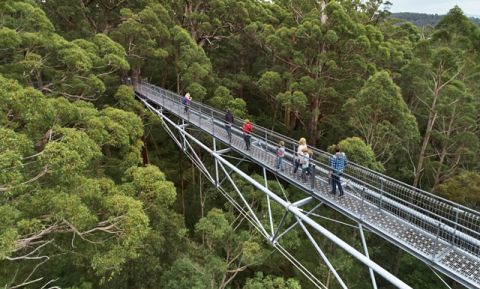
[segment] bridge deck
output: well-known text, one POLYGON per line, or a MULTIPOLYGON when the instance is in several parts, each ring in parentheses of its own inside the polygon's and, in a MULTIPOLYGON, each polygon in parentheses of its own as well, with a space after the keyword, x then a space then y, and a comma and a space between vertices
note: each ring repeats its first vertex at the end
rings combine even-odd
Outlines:
MULTIPOLYGON (((233 135, 230 143, 223 122, 223 115, 219 115, 220 112, 192 101, 189 114, 185 113, 179 96, 166 90, 146 84, 135 87, 139 96, 184 120, 226 144, 236 151, 269 170, 285 180, 311 194, 317 198, 348 217, 362 224, 379 235, 466 286, 472 288, 480 288, 480 266, 478 232, 480 222, 476 218, 475 212, 470 212, 472 221, 457 225, 454 221, 447 222, 440 218, 436 218, 435 212, 422 213, 425 208, 420 204, 413 208, 405 201, 377 190, 372 186, 361 181, 359 176, 346 174, 344 180, 345 196, 341 197, 329 195, 329 191, 326 161, 316 163, 314 184, 310 177, 306 182, 302 182, 299 171, 294 175, 292 162, 293 148, 288 150, 284 163, 285 171, 276 170, 275 144, 283 136, 263 133, 253 135, 251 150, 247 151, 240 131, 239 122, 233 128, 233 135)), ((455 221, 459 221, 459 213, 457 212, 455 221)), ((259 128, 254 125, 254 131, 259 128)), ((464 212, 464 208, 459 212, 464 212)))

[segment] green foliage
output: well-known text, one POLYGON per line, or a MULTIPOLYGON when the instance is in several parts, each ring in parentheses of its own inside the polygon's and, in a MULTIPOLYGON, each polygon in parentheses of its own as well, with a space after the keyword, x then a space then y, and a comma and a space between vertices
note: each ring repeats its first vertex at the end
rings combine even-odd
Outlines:
POLYGON ((60 128, 55 130, 56 136, 60 140, 50 142, 46 145, 42 155, 39 158, 40 162, 48 167, 51 173, 57 178, 61 179, 79 173, 88 167, 90 162, 101 155, 100 148, 93 140, 89 138, 85 132, 79 131, 69 128, 60 128))
POLYGON ((454 177, 449 179, 445 182, 436 186, 434 189, 434 192, 443 197, 453 201, 473 208, 478 210, 480 207, 480 174, 476 172, 464 172, 454 177))
POLYGON ((11 255, 16 249, 16 241, 19 236, 18 230, 14 228, 15 222, 19 217, 20 212, 14 208, 8 205, 2 205, 0 208, 0 219, 2 226, 0 226, 0 261, 11 255))
POLYGON ((116 80, 114 73, 129 70, 129 65, 124 58, 125 51, 119 44, 115 43, 105 34, 97 34, 88 39, 83 39, 72 41, 68 41, 54 32, 54 27, 43 11, 30 1, 3 1, 0 5, 3 20, 0 26, 0 32, 3 36, 0 46, 8 45, 8 48, 0 50, 0 73, 53 95, 61 95, 75 99, 95 99, 101 97, 106 90, 106 84, 116 80))
POLYGON ((172 183, 167 181, 164 174, 155 166, 148 166, 146 167, 132 167, 125 172, 124 180, 130 183, 129 189, 130 193, 134 193, 144 204, 155 204, 155 205, 167 208, 172 206, 176 198, 176 192, 172 183))
MULTIPOLYGON (((311 286, 280 254, 274 254, 240 215, 197 175, 181 155, 161 129, 160 121, 135 99, 133 88, 119 83, 129 75, 135 82, 143 78, 184 95, 188 91, 195 100, 206 102, 222 110, 228 108, 238 117, 253 116, 258 123, 295 137, 306 136, 310 145, 325 146, 339 141, 350 160, 427 188, 434 187, 437 194, 478 209, 478 157, 480 150, 478 121, 480 78, 480 30, 456 7, 434 27, 419 29, 411 24, 388 18, 381 1, 323 1, 288 1, 225 0, 161 1, 140 0, 124 1, 0 0, 0 249, 0 283, 8 288, 19 284, 40 264, 20 257, 33 253, 50 258, 31 277, 60 276, 55 285, 64 288, 245 288, 296 289, 311 286), (155 165, 138 166, 147 158, 155 165), (7 257, 21 258, 14 265, 7 257), (288 280, 274 276, 292 276, 288 280)), ((365 288, 367 273, 346 254, 323 243, 322 247, 351 287, 365 288)), ((326 281, 331 277, 297 229, 282 237, 282 245, 297 254, 326 281)), ((403 256, 397 260, 401 278, 418 288, 435 288, 441 285, 413 258, 403 256)), ((260 192, 240 178, 235 182, 258 213, 259 221, 269 226, 266 200, 260 192)), ((372 259, 385 261, 385 244, 370 237, 372 259)), ((297 192, 269 180, 268 187, 295 200, 297 192)), ((326 223, 326 227, 345 240, 352 238, 351 230, 326 223)), ((277 204, 270 204, 274 219, 280 219, 285 211, 277 204)), ((336 220, 343 218, 327 208, 324 215, 336 220)), ((38 288, 46 285, 38 281, 28 286, 38 288)), ((289 215, 285 223, 294 222, 289 215)), ((253 175, 261 183, 262 176, 253 175)))
POLYGON ((224 110, 229 109, 233 115, 242 118, 246 118, 246 103, 243 99, 239 98, 234 98, 231 94, 228 88, 223 86, 219 86, 215 91, 213 97, 209 99, 209 103, 213 106, 219 109, 224 110))
POLYGON ((205 234, 208 239, 213 242, 220 242, 225 239, 226 235, 231 233, 231 228, 225 216, 221 210, 217 209, 212 209, 208 214, 206 218, 202 218, 196 225, 196 232, 201 234, 205 234))
POLYGON ((228 218, 233 216, 225 214, 222 210, 214 208, 208 212, 207 216, 200 219, 195 228, 196 234, 203 239, 202 251, 199 257, 204 262, 204 266, 210 276, 212 284, 218 284, 219 287, 223 288, 240 272, 244 271, 247 267, 252 266, 261 262, 265 253, 254 235, 250 232, 242 230, 235 230, 232 226, 231 222, 228 218))
POLYGON ((276 277, 269 275, 265 276, 260 272, 255 275, 256 278, 248 279, 244 288, 247 289, 301 289, 301 287, 297 280, 291 279, 286 280, 280 277, 276 277))
MULTIPOLYGON (((384 166, 376 160, 374 152, 371 146, 366 144, 361 138, 357 137, 351 137, 340 141, 338 144, 343 152, 348 156, 349 161, 363 166, 374 170, 380 172, 384 172, 385 170, 384 166)), ((328 149, 329 152, 333 154, 335 151, 335 145, 331 145, 328 149)))
MULTIPOLYGON (((51 258, 54 264, 67 259, 72 273, 83 267, 97 276, 86 283, 79 280, 62 280, 66 284, 99 284, 103 281, 108 281, 132 261, 142 255, 143 244, 153 233, 149 215, 157 217, 161 214, 150 212, 161 208, 163 214, 154 223, 156 229, 169 226, 169 222, 180 231, 182 224, 170 208, 176 197, 175 188, 156 167, 138 168, 143 122, 133 113, 110 107, 99 110, 93 104, 83 101, 70 101, 62 97, 48 97, 33 88, 24 88, 16 81, 0 76, 0 117, 2 124, 0 142, 0 187, 2 191, 0 210, 0 254, 1 280, 5 280, 4 276, 16 276, 8 281, 13 286, 35 272, 38 263, 25 261, 28 255, 37 252, 46 258, 51 258), (112 174, 111 169, 106 170, 105 166, 111 163, 117 164, 119 172, 125 178, 125 183, 117 183, 105 176, 112 174), (151 202, 161 207, 146 207, 151 202), (19 259, 11 261, 7 257, 19 259), (16 266, 10 266, 12 262, 16 262, 16 266)), ((59 273, 64 268, 46 265, 43 272, 59 273)), ((180 235, 176 237, 164 236, 166 240, 178 240, 180 235)))
POLYGON ((408 107, 401 96, 399 87, 395 85, 387 72, 383 71, 375 74, 367 81, 357 96, 348 100, 344 107, 344 112, 350 115, 349 125, 363 137, 367 144, 371 146, 375 153, 377 158, 384 160, 388 160, 396 153, 407 144, 418 139, 419 135, 417 124, 415 118, 411 113, 408 107))
POLYGON ((116 102, 119 108, 126 111, 130 111, 135 113, 138 115, 143 113, 144 109, 144 107, 137 100, 136 102, 134 91, 131 87, 124 85, 120 85, 122 86, 119 86, 114 96, 116 102))
MULTIPOLYGON (((127 47, 127 53, 128 59, 134 70, 139 70, 142 65, 147 61, 152 60, 159 60, 163 59, 169 55, 169 51, 160 45, 170 38, 170 32, 168 27, 171 22, 169 16, 164 7, 160 4, 154 4, 146 7, 141 11, 134 13, 131 9, 125 8, 120 11, 122 18, 122 22, 115 29, 112 34, 113 39, 117 41, 125 47, 127 47)), ((140 71, 137 71, 137 78, 140 71)))
POLYGON ((209 281, 206 277, 205 270, 201 265, 195 263, 190 260, 185 258, 181 258, 174 263, 171 267, 162 277, 162 281, 161 283, 163 288, 180 289, 205 289, 209 288, 209 281))

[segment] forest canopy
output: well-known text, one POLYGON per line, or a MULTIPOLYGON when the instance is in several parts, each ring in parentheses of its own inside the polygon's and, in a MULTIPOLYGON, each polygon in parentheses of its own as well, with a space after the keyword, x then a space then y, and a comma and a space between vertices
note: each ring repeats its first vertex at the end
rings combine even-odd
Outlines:
MULTIPOLYGON (((1 0, 0 5, 0 285, 6 288, 170 288, 177 289, 236 288, 299 289, 311 286, 296 268, 268 245, 186 159, 162 129, 161 121, 136 101, 134 91, 126 79, 144 80, 181 94, 188 92, 197 100, 221 109, 230 109, 236 117, 249 117, 253 122, 295 138, 306 137, 310 145, 326 150, 338 142, 355 162, 479 211, 480 205, 480 28, 457 6, 427 29, 390 17, 381 0, 295 0, 181 0, 177 1, 143 0, 1 0)), ((372 234, 368 236, 372 258, 416 288, 438 288, 442 282, 412 257, 398 251, 393 259, 390 251, 397 250, 372 234)), ((346 273, 346 282, 355 288, 368 288, 368 272, 330 244, 322 241, 334 264, 346 273)), ((338 288, 326 266, 304 247, 306 241, 294 232, 287 239, 289 249, 296 250, 332 288, 338 288)), ((249 184, 240 182, 240 189, 248 193, 248 201, 260 210, 266 206, 249 184)), ((331 225, 330 229, 343 239, 353 239, 350 228, 331 225)), ((299 194, 294 188, 272 181, 267 184, 290 195, 299 194)), ((326 218, 343 219, 339 213, 326 209, 326 218)), ((274 214, 283 215, 281 208, 272 207, 274 214)), ((245 165, 255 179, 255 168, 245 165)), ((388 282, 380 280, 379 287, 386 288, 388 282)))

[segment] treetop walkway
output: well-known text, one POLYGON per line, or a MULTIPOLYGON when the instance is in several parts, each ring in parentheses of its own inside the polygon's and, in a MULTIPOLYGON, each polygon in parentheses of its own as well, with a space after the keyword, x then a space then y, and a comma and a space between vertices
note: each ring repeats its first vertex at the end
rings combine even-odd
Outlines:
POLYGON ((161 117, 169 134, 207 177, 220 189, 223 181, 228 180, 236 189, 241 198, 242 196, 229 174, 234 171, 266 194, 270 211, 270 200, 285 207, 285 214, 282 219, 275 221, 269 211, 269 225, 264 226, 250 207, 245 213, 252 223, 267 240, 293 262, 319 288, 327 287, 287 252, 283 252, 279 240, 295 226, 300 225, 343 289, 348 287, 344 282, 309 232, 308 228, 324 236, 345 250, 369 268, 372 285, 376 289, 375 272, 399 288, 411 288, 368 258, 368 250, 363 233, 363 227, 371 231, 416 257, 432 268, 448 276, 468 288, 480 288, 480 212, 473 210, 351 162, 346 168, 342 176, 345 192, 343 197, 329 195, 328 175, 330 154, 319 149, 309 146, 314 156, 312 173, 307 182, 303 182, 298 174, 293 174, 293 162, 298 141, 255 124, 253 126, 251 151, 246 151, 241 129, 244 120, 236 117, 232 127, 232 136, 231 141, 225 129, 224 112, 192 100, 189 106, 189 112, 185 114, 181 96, 175 93, 147 83, 135 85, 136 95, 148 108, 161 117), (266 175, 267 171, 308 193, 308 198, 292 203, 285 196, 271 192, 265 184, 259 184, 239 169, 224 156, 232 151, 244 157, 240 162, 247 159, 262 167, 266 175), (324 203, 357 223, 360 229, 364 253, 359 252, 328 231, 311 218, 313 211, 324 203), (215 172, 211 173, 204 164, 202 157, 195 152, 194 145, 199 146, 213 157, 215 162, 215 172), (284 161, 285 171, 276 170, 276 152, 278 141, 284 141, 286 150, 284 161), (194 127, 213 139, 213 147, 202 139, 187 131, 186 127, 194 127), (296 223, 285 229, 286 214, 291 214, 296 218, 296 223), (319 203, 309 212, 302 211, 301 206, 312 202, 319 203), (221 142, 226 148, 218 150, 221 142), (219 174, 225 177, 221 181, 219 174))

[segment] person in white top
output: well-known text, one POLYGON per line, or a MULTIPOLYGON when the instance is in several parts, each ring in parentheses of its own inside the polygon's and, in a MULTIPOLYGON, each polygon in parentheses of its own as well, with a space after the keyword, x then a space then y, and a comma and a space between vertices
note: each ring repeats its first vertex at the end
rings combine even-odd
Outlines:
POLYGON ((295 159, 294 164, 294 168, 293 173, 295 174, 297 171, 300 165, 300 161, 303 155, 303 150, 306 149, 307 149, 306 139, 302 137, 298 142, 299 144, 297 148, 296 156, 295 159))

